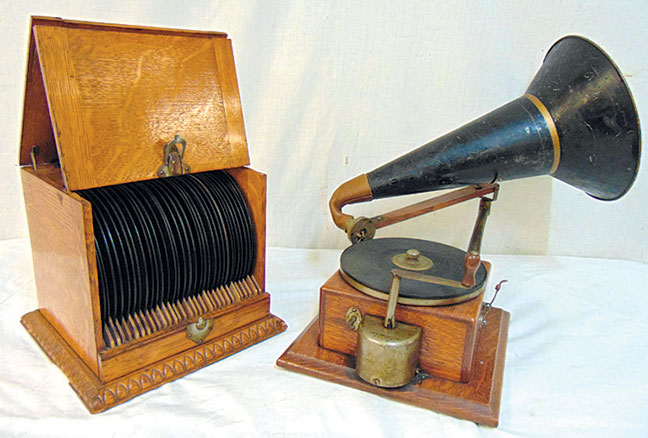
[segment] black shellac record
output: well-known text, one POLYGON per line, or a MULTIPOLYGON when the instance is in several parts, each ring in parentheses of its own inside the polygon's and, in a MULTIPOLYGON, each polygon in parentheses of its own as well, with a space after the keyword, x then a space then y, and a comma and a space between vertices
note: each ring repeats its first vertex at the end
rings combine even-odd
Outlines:
POLYGON ((149 271, 153 277, 151 283, 151 290, 149 294, 150 301, 147 304, 146 309, 152 309, 157 304, 163 301, 163 292, 169 287, 164 274, 164 270, 165 262, 163 256, 163 252, 158 237, 163 227, 157 223, 159 219, 150 213, 153 209, 148 200, 143 194, 144 190, 135 190, 135 187, 126 185, 126 193, 131 197, 132 203, 139 217, 145 232, 145 237, 151 257, 149 261, 149 271))
MULTIPOLYGON (((347 248, 341 255, 340 263, 342 271, 362 286, 386 295, 390 292, 392 280, 391 270, 398 267, 391 261, 396 254, 403 254, 412 249, 419 250, 420 254, 432 260, 434 264, 431 268, 418 272, 424 274, 461 282, 464 274, 464 265, 465 251, 446 245, 419 239, 399 238, 381 238, 360 242, 347 248)), ((458 288, 441 284, 430 283, 406 279, 402 279, 399 296, 407 299, 432 301, 437 300, 456 300, 460 302, 462 297, 470 298, 482 288, 487 278, 487 273, 483 263, 479 268, 476 275, 476 284, 471 288, 458 288)))
POLYGON ((210 270, 208 248, 207 233, 208 223, 205 219, 200 207, 204 194, 194 192, 192 189, 190 179, 186 178, 176 178, 175 180, 178 184, 180 199, 194 224, 193 233, 197 244, 195 248, 196 252, 194 258, 196 266, 196 281, 187 292, 191 295, 198 293, 205 289, 210 270))
POLYGON ((230 270, 231 260, 228 255, 228 239, 227 232, 223 226, 224 220, 224 214, 213 192, 212 194, 209 185, 196 175, 188 175, 201 189, 205 194, 205 206, 208 211, 208 217, 212 220, 212 224, 214 228, 215 238, 211 243, 215 258, 213 267, 215 276, 209 287, 212 289, 224 283, 230 270))
POLYGON ((128 300, 128 287, 129 277, 124 254, 125 250, 123 246, 122 239, 114 223, 114 218, 109 214, 110 206, 104 195, 102 195, 101 190, 94 189, 84 193, 93 204, 93 210, 100 210, 105 221, 105 232, 109 234, 110 238, 110 244, 108 248, 108 252, 113 260, 114 273, 113 277, 115 288, 111 295, 114 299, 115 306, 115 310, 112 315, 114 319, 119 318, 127 312, 128 300))
MULTIPOLYGON (((101 310, 102 320, 105 321, 116 313, 116 304, 114 294, 115 286, 113 282, 115 270, 111 254, 112 237, 105 223, 101 210, 97 203, 91 203, 92 207, 94 233, 95 251, 97 259, 97 266, 99 281, 99 289, 101 300, 100 306, 101 310)), ((90 200, 90 196, 86 199, 90 200)))
POLYGON ((167 185, 170 200, 176 206, 179 213, 181 227, 188 237, 188 244, 185 248, 188 250, 183 258, 184 268, 191 272, 191 277, 181 292, 181 297, 187 297, 197 289, 200 279, 201 272, 204 268, 200 259, 200 242, 198 229, 201 227, 197 221, 194 210, 186 196, 184 191, 181 177, 171 177, 164 180, 167 185))
POLYGON ((151 222, 155 231, 152 236, 155 246, 159 249, 161 262, 160 269, 160 282, 162 286, 156 294, 156 301, 151 308, 154 308, 161 303, 169 301, 175 290, 179 290, 180 286, 180 280, 178 272, 180 268, 178 252, 178 247, 174 238, 173 230, 166 216, 166 212, 158 200, 152 189, 150 184, 142 183, 135 183, 138 184, 136 191, 140 196, 144 210, 148 212, 147 215, 151 222))
POLYGON ((223 192, 232 207, 233 220, 236 230, 236 234, 238 239, 236 249, 239 255, 240 265, 235 279, 238 280, 244 278, 248 269, 248 260, 249 250, 248 246, 249 240, 248 231, 245 225, 246 218, 240 201, 236 196, 230 175, 225 172, 222 172, 217 175, 221 181, 223 192))
POLYGON ((233 234, 233 230, 231 226, 231 209, 224 198, 217 184, 213 179, 209 177, 211 172, 200 173, 195 175, 207 188, 214 203, 221 215, 221 219, 220 228, 224 237, 225 245, 225 253, 221 254, 220 258, 228 261, 227 265, 228 267, 222 279, 222 284, 228 283, 235 275, 239 262, 236 257, 236 254, 232 251, 233 243, 236 237, 233 234))
POLYGON ((178 287, 173 290, 167 301, 174 302, 182 296, 187 287, 193 280, 192 270, 189 262, 190 247, 193 243, 187 231, 187 220, 185 216, 177 206, 173 196, 169 194, 169 187, 166 181, 158 180, 151 180, 150 187, 155 196, 154 199, 160 206, 162 215, 169 222, 169 238, 174 240, 177 252, 176 254, 177 270, 173 272, 178 278, 178 287))
POLYGON ((136 215, 134 213, 128 197, 116 186, 110 186, 105 189, 113 196, 113 201, 116 205, 124 219, 122 223, 123 227, 126 231, 132 247, 134 282, 135 285, 133 293, 134 297, 130 313, 138 310, 144 308, 149 297, 150 283, 153 283, 153 276, 149 274, 147 262, 151 257, 145 248, 143 230, 136 215))
POLYGON ((112 215, 117 234, 121 236, 121 240, 124 250, 123 257, 128 275, 126 284, 127 286, 127 304, 125 312, 121 317, 125 317, 133 312, 139 298, 141 283, 141 273, 139 272, 137 260, 137 248, 134 239, 133 232, 130 228, 126 216, 122 210, 123 208, 122 204, 112 191, 110 187, 104 187, 101 194, 106 196, 110 206, 109 215, 112 215))
POLYGON ((139 202, 134 198, 129 189, 129 184, 112 186, 124 207, 124 211, 131 222, 127 225, 134 230, 134 236, 135 242, 138 248, 137 254, 139 267, 141 271, 141 283, 140 296, 135 307, 138 310, 149 308, 155 297, 155 291, 160 288, 158 271, 159 266, 156 262, 156 254, 154 250, 150 232, 147 223, 140 210, 139 202))
POLYGON ((198 288, 200 291, 210 289, 215 283, 218 272, 217 265, 217 250, 219 243, 216 229, 216 225, 208 204, 208 195, 203 187, 193 178, 188 177, 184 180, 186 190, 193 201, 193 206, 196 210, 199 219, 201 223, 202 241, 202 257, 204 268, 202 274, 201 282, 198 288))
POLYGON ((242 190, 234 178, 226 172, 223 172, 228 182, 232 192, 238 200, 237 204, 241 212, 241 224, 244 228, 247 242, 247 249, 244 253, 248 255, 248 265, 245 270, 245 275, 251 275, 253 272, 255 267, 257 246, 256 235, 256 230, 252 215, 246 198, 242 190))
POLYGON ((236 208, 231 199, 222 180, 221 172, 217 173, 206 173, 205 176, 212 182, 215 193, 224 212, 225 226, 229 236, 229 247, 230 255, 234 261, 233 265, 233 269, 227 281, 234 281, 240 279, 244 257, 240 250, 242 238, 239 220, 236 216, 236 208))

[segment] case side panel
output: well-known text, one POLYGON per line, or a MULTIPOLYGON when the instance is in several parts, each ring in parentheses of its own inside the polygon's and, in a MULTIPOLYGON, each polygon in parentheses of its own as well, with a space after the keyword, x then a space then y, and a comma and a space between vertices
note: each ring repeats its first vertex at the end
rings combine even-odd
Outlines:
POLYGON ((35 160, 37 164, 49 163, 59 159, 56 147, 41 70, 33 34, 32 32, 30 37, 23 113, 22 134, 19 162, 21 166, 32 165, 31 155, 32 147, 37 146, 39 150, 35 160))
POLYGON ((232 154, 231 163, 228 167, 232 168, 249 165, 250 162, 240 98, 239 89, 231 42, 229 39, 214 40, 214 46, 217 66, 221 83, 220 82, 223 98, 223 104, 227 121, 227 133, 232 154))
POLYGON ((44 81, 46 95, 48 96, 49 114, 54 126, 54 134, 64 180, 66 186, 70 191, 76 187, 70 187, 70 181, 74 182, 83 181, 86 187, 92 187, 96 185, 95 174, 86 127, 81 109, 80 94, 75 78, 76 74, 69 56, 69 46, 66 28, 35 25, 33 31, 40 62, 40 66, 44 81), (64 154, 62 145, 66 146, 64 154))
POLYGON ((92 314, 95 330, 95 341, 98 351, 104 350, 105 345, 103 334, 103 327, 101 319, 100 297, 98 280, 99 276, 98 272, 96 251, 94 235, 94 230, 92 208, 91 203, 77 194, 72 192, 68 195, 82 204, 83 212, 84 229, 88 271, 89 275, 90 294, 91 300, 92 314))
POLYGON ((265 291, 265 262, 266 240, 266 194, 267 180, 266 175, 249 168, 241 167, 243 168, 227 169, 241 187, 246 196, 256 229, 257 241, 257 260, 253 276, 263 291, 265 291))
POLYGON ((96 266, 94 271, 95 277, 91 278, 86 230, 86 217, 84 213, 84 203, 48 184, 26 169, 21 170, 31 244, 37 292, 40 311, 90 369, 98 374, 97 336, 101 327, 96 327, 95 311, 99 301, 92 299, 97 296, 96 287, 96 266))

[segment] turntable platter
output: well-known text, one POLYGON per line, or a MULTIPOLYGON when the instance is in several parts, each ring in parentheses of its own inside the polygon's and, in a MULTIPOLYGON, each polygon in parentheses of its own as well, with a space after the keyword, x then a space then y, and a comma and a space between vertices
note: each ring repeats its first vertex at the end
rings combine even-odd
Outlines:
POLYGON ((392 282, 392 269, 401 269, 412 270, 425 275, 436 277, 435 282, 425 282, 403 278, 401 282, 398 302, 402 304, 432 306, 453 304, 469 300, 482 292, 487 278, 487 272, 483 264, 477 270, 475 287, 467 288, 460 284, 464 273, 464 260, 466 253, 459 249, 446 245, 425 240, 405 238, 382 238, 368 240, 352 245, 343 252, 340 259, 341 273, 347 282, 360 291, 380 299, 387 300, 392 282), (402 262, 407 256, 408 251, 421 259, 409 267, 402 262))

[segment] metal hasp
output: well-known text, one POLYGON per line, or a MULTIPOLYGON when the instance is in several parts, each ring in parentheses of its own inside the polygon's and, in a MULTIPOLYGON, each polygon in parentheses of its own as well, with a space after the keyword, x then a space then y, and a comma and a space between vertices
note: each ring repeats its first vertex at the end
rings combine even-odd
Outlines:
POLYGON ((176 135, 173 140, 166 144, 163 151, 163 165, 158 169, 157 173, 159 177, 164 177, 181 175, 190 172, 190 166, 182 161, 183 160, 186 148, 186 142, 180 135, 176 135), (182 151, 178 152, 177 144, 182 144, 182 151))
POLYGON ((370 315, 364 315, 358 328, 358 345, 356 355, 356 372, 361 379, 375 386, 390 388, 396 388, 408 384, 415 376, 419 358, 421 338, 421 328, 416 326, 402 323, 395 320, 395 314, 400 286, 400 276, 393 273, 393 279, 384 320, 370 315))

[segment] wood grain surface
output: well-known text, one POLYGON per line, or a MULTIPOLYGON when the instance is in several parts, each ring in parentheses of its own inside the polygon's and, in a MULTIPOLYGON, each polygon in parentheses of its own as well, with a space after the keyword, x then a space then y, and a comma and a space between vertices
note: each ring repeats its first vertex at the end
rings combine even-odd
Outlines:
MULTIPOLYGON (((86 28, 61 27, 35 22, 33 33, 55 138, 67 189, 74 190, 154 178, 163 161, 163 146, 178 133, 188 142, 184 160, 194 172, 243 166, 249 164, 249 160, 234 64, 230 40, 217 35, 207 39, 203 33, 198 37, 185 33, 159 35, 150 32, 122 31, 108 27, 86 28)), ((32 115, 31 111, 24 115, 28 125, 38 123, 40 128, 23 140, 22 162, 30 143, 40 142, 47 143, 47 129, 40 124, 46 122, 43 115, 32 115)), ((36 84, 27 95, 42 107, 42 94, 36 84)), ((34 65, 29 75, 38 85, 38 72, 34 65)))
POLYGON ((237 182, 243 191, 248 203, 256 231, 257 245, 257 259, 253 275, 260 288, 265 291, 265 264, 266 242, 266 217, 267 179, 266 175, 247 167, 240 167, 226 170, 237 182))
POLYGON ((146 362, 137 370, 122 377, 109 381, 100 381, 38 309, 23 316, 21 322, 47 355, 64 373, 69 380, 72 387, 91 413, 99 413, 208 365, 284 331, 287 327, 283 321, 270 314, 259 320, 205 343, 193 347, 183 352, 154 363, 146 362))
POLYGON ((31 165, 31 159, 30 154, 33 146, 38 146, 40 152, 36 157, 36 162, 40 164, 49 162, 53 160, 58 160, 58 154, 54 137, 53 127, 51 121, 38 55, 36 51, 33 35, 29 43, 29 50, 23 112, 22 134, 19 158, 19 165, 24 166, 31 165))
MULTIPOLYGON (((425 372, 451 380, 464 382, 468 381, 470 377, 477 325, 483 293, 477 297, 460 304, 448 306, 413 306, 399 304, 396 309, 396 320, 422 328, 420 366, 425 372)), ((363 315, 367 314, 381 317, 385 315, 387 302, 369 296, 353 288, 336 271, 321 288, 319 319, 320 345, 325 348, 346 354, 355 355, 357 344, 357 333, 346 325, 346 311, 351 307, 357 308, 363 315)))
POLYGON ((409 384, 401 388, 391 389, 376 387, 361 380, 354 372, 354 357, 322 348, 318 343, 320 325, 318 319, 314 320, 277 361, 277 365, 288 369, 332 382, 359 389, 385 397, 445 414, 495 427, 498 423, 509 319, 509 313, 493 307, 489 313, 488 323, 480 328, 473 363, 473 373, 469 382, 462 383, 435 377, 428 378, 417 384, 409 384))
MULTIPOLYGON (((195 342, 187 338, 186 327, 192 321, 154 334, 145 338, 100 353, 100 377, 102 381, 110 381, 141 368, 143 364, 153 363, 197 346, 195 342)), ((270 296, 265 293, 256 297, 215 312, 207 312, 201 316, 205 319, 214 319, 215 325, 205 339, 205 344, 243 326, 250 324, 269 315, 270 305, 270 296)))
POLYGON ((94 258, 94 242, 88 246, 88 241, 93 239, 92 222, 87 220, 90 213, 90 204, 77 196, 60 191, 24 168, 21 172, 26 206, 39 307, 42 313, 78 355, 94 372, 98 374, 97 354, 103 343, 98 336, 101 332, 101 326, 97 322, 99 301, 96 280, 96 261, 92 270, 88 259, 94 258))

